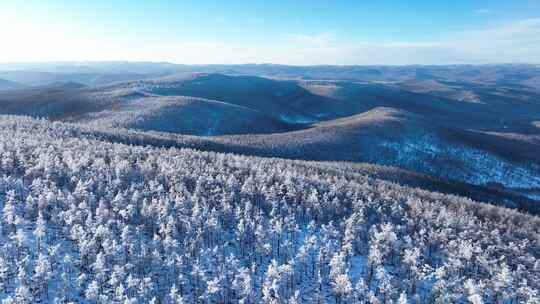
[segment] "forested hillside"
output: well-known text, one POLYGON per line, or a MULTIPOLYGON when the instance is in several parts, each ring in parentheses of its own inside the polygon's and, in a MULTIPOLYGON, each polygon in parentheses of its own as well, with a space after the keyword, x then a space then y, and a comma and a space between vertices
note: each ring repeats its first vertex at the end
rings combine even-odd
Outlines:
POLYGON ((106 137, 98 132, 92 137, 92 127, 76 131, 72 125, 1 116, 0 136, 0 301, 9 303, 321 303, 538 303, 540 283, 540 219, 517 211, 460 198, 401 186, 362 174, 349 174, 318 163, 242 156, 185 149, 142 146, 127 131, 117 130, 106 137))
POLYGON ((142 130, 158 130, 164 132, 204 136, 234 134, 275 133, 293 130, 294 126, 273 118, 261 112, 247 108, 217 101, 200 98, 176 96, 174 97, 151 97, 133 100, 125 104, 118 105, 113 109, 89 114, 79 121, 95 126, 115 128, 132 128, 142 130))
MULTIPOLYGON (((112 132, 117 128, 173 133, 174 140, 212 146, 214 150, 252 155, 319 161, 344 161, 385 165, 453 181, 512 193, 531 200, 538 200, 540 191, 540 130, 537 126, 540 118, 540 92, 534 88, 517 83, 511 77, 518 67, 484 67, 456 68, 375 68, 371 79, 366 69, 351 69, 351 78, 336 79, 329 74, 324 78, 311 78, 309 73, 301 77, 290 78, 277 74, 270 78, 247 75, 233 70, 226 74, 205 73, 202 66, 200 72, 184 71, 125 75, 116 79, 113 74, 65 74, 29 72, 25 85, 34 86, 2 91, 0 95, 0 114, 27 115, 55 121, 71 122, 112 132), (36 86, 33 82, 34 77, 56 82, 36 86), (93 78, 110 81, 90 83, 93 78)), ((349 70, 333 66, 338 75, 349 70)), ((6 73, 22 77, 25 72, 6 73)), ((521 69, 535 75, 536 70, 521 69)), ((332 69, 317 68, 318 73, 332 69)), ((260 66, 261 71, 270 67, 260 66)))

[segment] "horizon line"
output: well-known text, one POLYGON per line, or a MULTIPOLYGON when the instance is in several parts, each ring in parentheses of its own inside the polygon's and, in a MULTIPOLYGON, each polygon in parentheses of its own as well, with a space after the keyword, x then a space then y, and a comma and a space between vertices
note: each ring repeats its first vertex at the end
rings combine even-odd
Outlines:
POLYGON ((27 61, 5 62, 0 61, 0 65, 29 65, 33 64, 37 65, 42 64, 112 64, 116 63, 125 64, 163 64, 177 66, 251 66, 273 66, 296 67, 403 67, 422 66, 426 67, 431 66, 476 66, 519 65, 528 65, 535 66, 540 65, 540 63, 530 62, 500 62, 478 63, 443 63, 421 64, 412 63, 402 64, 382 64, 378 63, 368 64, 334 64, 330 63, 324 64, 308 64, 304 65, 300 64, 288 64, 265 62, 257 63, 253 62, 241 63, 177 63, 169 61, 127 60, 52 60, 50 61, 27 61))

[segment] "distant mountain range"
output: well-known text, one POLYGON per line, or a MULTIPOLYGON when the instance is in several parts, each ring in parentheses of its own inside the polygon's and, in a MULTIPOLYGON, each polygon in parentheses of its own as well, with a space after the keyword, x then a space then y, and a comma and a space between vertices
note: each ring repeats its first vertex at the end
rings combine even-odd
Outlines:
POLYGON ((110 80, 116 77, 123 81, 127 78, 138 79, 142 77, 177 74, 182 73, 216 73, 232 75, 240 75, 259 76, 283 78, 370 81, 380 81, 385 82, 413 80, 429 80, 433 79, 451 82, 463 82, 511 84, 538 88, 540 76, 540 65, 526 64, 453 65, 374 66, 334 66, 330 65, 308 66, 294 66, 270 64, 212 65, 190 65, 166 63, 144 62, 130 62, 113 61, 109 62, 65 62, 0 64, 0 77, 9 80, 13 80, 21 76, 21 71, 28 74, 24 83, 30 79, 35 82, 37 78, 45 79, 54 75, 74 75, 71 77, 88 78, 98 76, 108 75, 110 80))

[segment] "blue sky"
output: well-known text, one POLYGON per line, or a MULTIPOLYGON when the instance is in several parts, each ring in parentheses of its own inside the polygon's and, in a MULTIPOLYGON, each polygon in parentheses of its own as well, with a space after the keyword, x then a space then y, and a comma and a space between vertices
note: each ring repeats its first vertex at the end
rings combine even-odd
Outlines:
POLYGON ((148 1, 122 0, 110 1, 16 0, 0 2, 0 62, 43 61, 128 60, 161 61, 192 64, 207 63, 275 63, 304 65, 315 64, 437 64, 518 62, 540 63, 540 0, 520 0, 384 1, 305 0, 273 1, 174 1, 160 0, 148 1))

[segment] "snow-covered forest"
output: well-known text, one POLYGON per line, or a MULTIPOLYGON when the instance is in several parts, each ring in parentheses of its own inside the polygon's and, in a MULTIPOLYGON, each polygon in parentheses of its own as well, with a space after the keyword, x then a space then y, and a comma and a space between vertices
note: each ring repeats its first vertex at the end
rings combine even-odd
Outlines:
POLYGON ((2 115, 0 133, 0 303, 43 303, 373 303, 540 303, 540 219, 517 211, 460 198, 401 186, 362 175, 342 172, 317 163, 128 144, 75 135, 70 125, 2 115))

